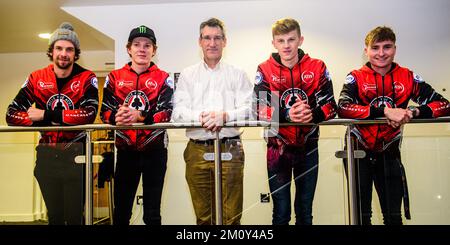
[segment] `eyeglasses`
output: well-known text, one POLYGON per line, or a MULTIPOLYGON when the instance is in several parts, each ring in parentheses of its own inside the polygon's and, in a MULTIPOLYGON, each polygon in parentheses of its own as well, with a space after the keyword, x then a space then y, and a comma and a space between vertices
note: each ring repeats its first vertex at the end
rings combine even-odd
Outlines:
POLYGON ((207 36, 201 36, 201 39, 205 41, 209 41, 208 42, 212 40, 215 42, 223 41, 224 40, 224 36, 219 35, 215 36, 211 36, 205 35, 207 36))

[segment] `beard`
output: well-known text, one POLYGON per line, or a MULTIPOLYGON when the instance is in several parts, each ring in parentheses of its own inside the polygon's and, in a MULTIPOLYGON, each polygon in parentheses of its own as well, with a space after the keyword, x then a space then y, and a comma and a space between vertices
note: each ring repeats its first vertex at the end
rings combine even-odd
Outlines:
POLYGON ((57 58, 54 63, 55 63, 56 66, 60 69, 68 69, 72 66, 74 62, 71 60, 70 59, 64 60, 57 58))

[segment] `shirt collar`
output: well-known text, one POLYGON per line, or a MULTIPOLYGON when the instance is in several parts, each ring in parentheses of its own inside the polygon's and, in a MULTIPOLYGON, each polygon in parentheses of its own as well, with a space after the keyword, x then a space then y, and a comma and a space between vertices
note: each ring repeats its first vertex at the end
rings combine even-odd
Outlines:
POLYGON ((222 58, 213 69, 209 67, 203 59, 202 59, 201 63, 205 70, 208 71, 216 71, 220 70, 220 69, 222 65, 222 58))

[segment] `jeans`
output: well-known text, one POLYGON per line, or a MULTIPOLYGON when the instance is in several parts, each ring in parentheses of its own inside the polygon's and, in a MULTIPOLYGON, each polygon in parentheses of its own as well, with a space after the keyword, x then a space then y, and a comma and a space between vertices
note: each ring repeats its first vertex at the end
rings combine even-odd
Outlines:
POLYGON ((292 172, 295 182, 295 194, 294 207, 296 218, 295 225, 312 225, 312 206, 318 175, 318 157, 317 140, 308 140, 305 146, 301 147, 278 144, 273 140, 269 140, 267 155, 269 185, 273 202, 273 210, 272 223, 275 225, 288 225, 291 218, 291 190, 292 172))
MULTIPOLYGON (((352 139, 355 143, 355 150, 365 150, 366 156, 361 159, 355 159, 355 166, 357 191, 356 195, 358 202, 358 206, 359 222, 363 225, 372 225, 372 190, 374 185, 379 198, 381 210, 383 217, 383 223, 386 225, 403 225, 402 218, 401 207, 403 199, 408 200, 408 193, 407 189, 406 176, 403 165, 401 161, 400 153, 399 142, 395 142, 382 152, 376 152, 365 149, 356 139, 352 139)), ((405 207, 409 209, 409 201, 406 201, 405 207)), ((345 158, 344 163, 345 168, 347 168, 347 162, 345 158)))
POLYGON ((54 146, 43 144, 39 144, 36 149, 37 153, 36 165, 34 170, 34 174, 37 180, 43 196, 47 209, 48 221, 49 225, 82 225, 84 222, 83 209, 84 211, 84 164, 76 164, 74 158, 78 155, 83 155, 84 147, 84 143, 73 143, 70 147, 64 148, 61 143, 54 146))
MULTIPOLYGON (((382 152, 373 152, 366 150, 366 157, 356 162, 357 180, 358 188, 357 196, 360 203, 361 224, 370 226, 372 213, 372 190, 374 185, 378 195, 383 217, 384 225, 402 225, 401 208, 402 200, 404 193, 404 185, 402 179, 402 172, 403 166, 401 162, 400 153, 398 144, 393 144, 382 152)), ((362 146, 356 146, 359 148, 362 146)), ((406 184, 406 175, 405 182, 406 184)))

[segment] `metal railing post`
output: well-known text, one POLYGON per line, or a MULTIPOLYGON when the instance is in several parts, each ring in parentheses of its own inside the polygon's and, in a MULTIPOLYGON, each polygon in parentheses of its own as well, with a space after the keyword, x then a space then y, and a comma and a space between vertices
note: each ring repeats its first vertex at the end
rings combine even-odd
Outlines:
POLYGON ((223 223, 223 219, 222 186, 222 173, 221 152, 221 146, 220 141, 219 132, 216 132, 216 137, 214 142, 215 176, 215 209, 216 225, 222 225, 223 223))
POLYGON ((92 130, 86 130, 86 150, 85 155, 86 159, 85 164, 85 225, 92 225, 93 223, 93 174, 92 157, 92 153, 91 134, 92 130))
POLYGON ((357 198, 357 194, 356 196, 358 190, 356 182, 356 175, 355 164, 353 144, 351 135, 351 131, 355 125, 349 124, 347 130, 346 134, 347 156, 347 180, 348 198, 349 220, 349 225, 356 225, 360 224, 359 219, 358 209, 357 207, 358 203, 357 198))

